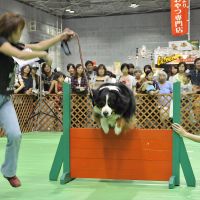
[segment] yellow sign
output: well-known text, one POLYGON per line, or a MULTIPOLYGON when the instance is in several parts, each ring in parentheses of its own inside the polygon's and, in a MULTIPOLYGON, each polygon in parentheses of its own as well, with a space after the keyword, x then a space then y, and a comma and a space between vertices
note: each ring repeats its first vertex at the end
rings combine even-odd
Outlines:
POLYGON ((157 65, 165 64, 171 62, 180 58, 182 56, 180 54, 174 55, 176 54, 169 56, 158 56, 157 65))

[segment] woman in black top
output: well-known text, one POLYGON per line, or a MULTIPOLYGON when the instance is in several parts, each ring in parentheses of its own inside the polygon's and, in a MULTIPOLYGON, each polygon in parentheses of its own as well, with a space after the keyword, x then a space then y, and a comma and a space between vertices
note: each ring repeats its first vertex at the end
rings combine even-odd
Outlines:
POLYGON ((51 65, 51 60, 45 50, 56 43, 65 39, 67 40, 74 36, 74 32, 69 29, 65 29, 64 32, 50 39, 42 41, 36 44, 30 44, 24 45, 25 48, 29 48, 33 51, 24 51, 20 50, 23 45, 19 47, 18 43, 25 25, 25 21, 21 15, 12 13, 6 13, 0 16, 0 127, 4 128, 8 140, 6 148, 5 160, 1 168, 1 171, 3 175, 9 182, 13 187, 19 187, 21 184, 20 180, 17 178, 16 174, 18 155, 19 150, 20 146, 21 137, 21 133, 15 110, 13 105, 10 99, 10 94, 12 94, 14 90, 15 74, 15 63, 13 57, 21 59, 26 60, 39 57, 44 60, 51 65))
POLYGON ((45 92, 50 93, 55 93, 55 88, 52 86, 53 84, 55 74, 56 73, 52 72, 51 68, 52 67, 47 64, 47 63, 43 63, 42 66, 42 74, 43 88, 45 92))
MULTIPOLYGON (((22 67, 21 70, 21 80, 23 84, 23 87, 17 92, 21 94, 23 94, 24 93, 28 95, 31 95, 32 93, 33 85, 33 81, 32 77, 30 73, 31 73, 31 69, 30 65, 26 65, 22 67)), ((15 92, 17 89, 13 92, 17 93, 15 92)))

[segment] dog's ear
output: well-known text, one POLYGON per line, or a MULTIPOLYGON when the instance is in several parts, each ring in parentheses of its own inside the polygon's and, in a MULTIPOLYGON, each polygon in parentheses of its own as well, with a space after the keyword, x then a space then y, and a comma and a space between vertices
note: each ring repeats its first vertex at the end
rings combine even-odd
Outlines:
POLYGON ((93 106, 95 105, 96 99, 97 99, 99 94, 99 90, 97 88, 96 90, 92 89, 91 92, 92 90, 92 94, 90 94, 90 99, 91 97, 93 106))
POLYGON ((99 90, 97 88, 96 90, 92 89, 92 94, 94 99, 96 99, 98 96, 99 90))

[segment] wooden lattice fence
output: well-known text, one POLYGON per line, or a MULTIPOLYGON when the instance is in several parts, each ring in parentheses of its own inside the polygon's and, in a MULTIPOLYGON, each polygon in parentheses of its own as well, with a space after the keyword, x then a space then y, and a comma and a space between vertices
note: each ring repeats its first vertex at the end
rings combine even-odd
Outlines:
MULTIPOLYGON (((12 98, 18 117, 20 125, 22 132, 41 131, 62 131, 62 116, 63 112, 62 105, 62 95, 49 95, 43 96, 41 100, 39 101, 38 97, 34 96, 22 95, 13 95, 12 98)), ((171 119, 169 115, 170 110, 171 98, 173 98, 169 95, 159 95, 155 96, 143 95, 136 95, 136 102, 137 106, 136 113, 136 127, 142 129, 171 129, 171 119)), ((91 100, 89 96, 85 96, 71 95, 71 127, 78 128, 96 128, 97 124, 93 121, 92 114, 92 104, 91 100)), ((200 134, 200 95, 193 94, 191 95, 186 95, 182 96, 182 124, 186 129, 192 133, 196 134, 200 134)), ((4 130, 0 129, 0 135, 3 135, 3 131, 4 130)))

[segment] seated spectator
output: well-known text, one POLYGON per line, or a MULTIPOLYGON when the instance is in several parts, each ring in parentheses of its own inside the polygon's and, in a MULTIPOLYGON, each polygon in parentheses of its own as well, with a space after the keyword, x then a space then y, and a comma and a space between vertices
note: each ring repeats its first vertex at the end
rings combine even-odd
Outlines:
POLYGON ((88 85, 87 80, 84 74, 83 68, 81 64, 77 64, 75 70, 75 74, 76 75, 72 76, 71 81, 72 92, 78 94, 82 95, 86 95, 88 92, 88 85))
POLYGON ((152 65, 145 65, 144 68, 144 73, 146 74, 147 71, 153 71, 152 67, 150 66, 152 65))
POLYGON ((124 84, 135 93, 135 89, 136 83, 135 77, 134 77, 130 75, 129 74, 129 65, 125 63, 124 62, 121 66, 121 70, 122 74, 119 78, 118 80, 120 80, 118 81, 124 84))
POLYGON ((67 76, 65 78, 64 82, 69 83, 71 83, 71 77, 74 76, 75 72, 75 65, 71 63, 70 62, 67 66, 67 76))
POLYGON ((52 87, 51 86, 52 83, 54 79, 55 74, 56 73, 51 71, 51 66, 47 65, 49 64, 43 63, 42 66, 42 78, 44 90, 44 92, 49 93, 55 93, 55 88, 52 87), (51 91, 50 88, 50 86, 51 87, 51 91))
POLYGON ((138 91, 141 93, 146 93, 152 95, 158 94, 159 92, 159 87, 157 81, 153 80, 153 75, 154 75, 152 71, 151 70, 147 70, 145 74, 146 74, 146 75, 141 84, 141 86, 138 91))
MULTIPOLYGON (((89 82, 93 83, 94 81, 94 77, 95 79, 97 69, 96 66, 94 66, 93 62, 89 60, 87 62, 86 60, 85 66, 86 68, 89 81, 89 82)), ((107 70, 106 72, 106 76, 107 75, 112 78, 116 78, 116 75, 110 71, 107 70)))
POLYGON ((178 72, 178 66, 176 65, 172 65, 170 68, 169 75, 169 79, 168 80, 172 83, 174 83, 176 80, 176 76, 175 76, 178 72))
POLYGON ((143 70, 138 69, 135 69, 134 74, 134 75, 136 82, 136 92, 138 92, 139 87, 140 89, 142 78, 141 79, 142 71, 143 70))
POLYGON ((22 67, 21 70, 21 81, 23 82, 21 82, 19 87, 15 90, 15 93, 20 93, 20 94, 24 93, 28 95, 31 95, 32 94, 33 82, 32 76, 30 75, 31 71, 31 69, 30 65, 26 65, 22 67))
POLYGON ((145 65, 143 69, 144 72, 141 76, 141 77, 143 80, 146 76, 146 72, 148 71, 152 71, 153 73, 153 70, 151 66, 152 65, 145 65))
POLYGON ((71 63, 70 62, 67 66, 67 75, 71 77, 74 76, 75 72, 75 65, 71 63))
POLYGON ((193 91, 196 93, 200 93, 200 58, 197 58, 194 62, 195 68, 193 71, 192 69, 190 73, 191 75, 191 82, 193 86, 193 91))
MULTIPOLYGON (((160 95, 162 96, 158 96, 158 101, 160 105, 160 120, 164 122, 166 120, 173 116, 173 107, 172 97, 170 96, 164 95, 160 95)), ((172 82, 168 81, 167 80, 167 76, 166 72, 162 71, 159 71, 158 74, 158 85, 160 90, 159 91, 160 94, 172 94, 173 92, 173 86, 172 82)))
POLYGON ((51 91, 53 87, 54 89, 55 87, 55 93, 58 94, 62 94, 63 92, 63 84, 66 77, 62 72, 56 72, 54 76, 54 81, 53 79, 50 89, 51 91))
POLYGON ((189 73, 185 73, 185 75, 182 79, 183 82, 181 84, 181 94, 185 94, 183 95, 188 94, 194 93, 192 90, 191 78, 191 74, 189 73))
POLYGON ((41 76, 37 75, 37 70, 40 69, 36 66, 34 64, 31 68, 31 74, 33 82, 33 92, 37 94, 39 90, 39 89, 40 85, 39 87, 40 81, 40 77, 41 76))
POLYGON ((173 93, 173 86, 171 82, 169 81, 167 81, 167 76, 166 72, 162 71, 158 72, 158 79, 159 93, 162 94, 169 94, 173 93))
POLYGON ((175 82, 177 81, 181 81, 179 82, 183 83, 183 79, 185 75, 185 71, 187 70, 187 66, 185 62, 180 62, 178 65, 178 72, 175 76, 174 78, 175 82))
POLYGON ((129 65, 129 74, 133 76, 134 76, 134 71, 135 67, 131 62, 129 65))
POLYGON ((110 78, 107 74, 107 70, 105 66, 106 65, 100 64, 97 68, 96 73, 97 73, 94 79, 94 83, 92 85, 92 89, 96 89, 104 83, 106 83, 110 82, 110 78))
POLYGON ((94 79, 96 75, 96 73, 95 66, 94 66, 92 61, 88 60, 87 62, 86 60, 85 66, 87 71, 87 75, 90 83, 94 83, 94 79))

